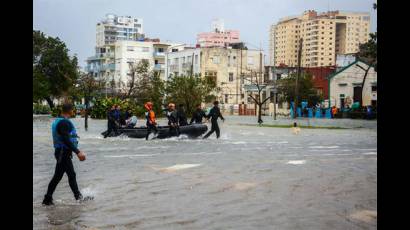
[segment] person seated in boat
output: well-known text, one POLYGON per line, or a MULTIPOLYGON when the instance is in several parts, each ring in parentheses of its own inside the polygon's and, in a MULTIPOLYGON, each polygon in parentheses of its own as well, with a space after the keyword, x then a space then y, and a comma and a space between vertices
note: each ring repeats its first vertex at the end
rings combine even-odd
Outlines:
POLYGON ((156 120, 155 113, 153 110, 153 103, 151 102, 147 102, 144 106, 144 108, 148 111, 145 113, 146 117, 146 123, 147 129, 146 140, 148 140, 148 138, 152 131, 154 131, 154 135, 157 135, 158 131, 156 126, 157 124, 156 120))
POLYGON ((178 115, 176 110, 175 109, 175 105, 174 103, 170 103, 169 102, 167 115, 169 128, 170 130, 170 134, 171 136, 178 135, 179 132, 178 127, 179 129, 178 119, 178 115))
POLYGON ((180 104, 177 111, 177 116, 179 124, 179 126, 183 126, 188 125, 186 114, 184 109, 184 105, 182 104, 180 104))
POLYGON ((190 125, 191 124, 195 122, 197 124, 201 124, 204 117, 206 117, 205 113, 202 108, 201 105, 202 104, 197 104, 196 109, 194 112, 190 121, 190 125))
POLYGON ((130 115, 129 119, 126 120, 126 127, 129 128, 134 128, 137 123, 137 118, 131 111, 129 112, 128 113, 129 117, 130 115))

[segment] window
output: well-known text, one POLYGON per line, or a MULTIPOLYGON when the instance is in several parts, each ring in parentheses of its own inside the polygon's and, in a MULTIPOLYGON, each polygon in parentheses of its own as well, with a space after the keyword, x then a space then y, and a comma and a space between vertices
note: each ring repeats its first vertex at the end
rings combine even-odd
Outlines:
POLYGON ((225 103, 228 103, 228 94, 225 94, 225 103))
POLYGON ((219 56, 213 56, 215 57, 211 58, 212 63, 214 64, 218 64, 219 62, 219 56))
POLYGON ((229 73, 229 82, 232 82, 234 78, 233 77, 233 73, 229 73))
POLYGON ((182 63, 185 63, 185 57, 182 57, 182 63))
POLYGON ((377 92, 377 86, 372 86, 371 88, 372 92, 377 92))
POLYGON ((172 49, 172 52, 177 52, 179 50, 177 49, 172 49))
POLYGON ((158 50, 157 51, 161 53, 164 52, 164 48, 158 48, 158 50))

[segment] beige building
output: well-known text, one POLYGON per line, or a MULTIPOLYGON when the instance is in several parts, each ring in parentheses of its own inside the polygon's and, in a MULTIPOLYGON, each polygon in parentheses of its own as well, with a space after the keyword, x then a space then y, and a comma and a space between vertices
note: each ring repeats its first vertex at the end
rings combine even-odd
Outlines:
POLYGON ((244 77, 249 77, 251 72, 255 73, 261 70, 263 71, 263 55, 260 50, 238 49, 219 47, 206 48, 202 47, 202 48, 185 49, 177 52, 171 52, 167 54, 167 59, 166 75, 168 78, 176 75, 188 75, 192 68, 194 74, 201 74, 201 76, 211 76, 216 78, 217 86, 221 89, 217 96, 218 96, 219 101, 227 106, 246 102, 245 98, 244 85, 249 83, 241 77, 241 72, 244 77))
POLYGON ((332 66, 336 65, 336 54, 349 54, 359 52, 359 44, 365 43, 369 40, 370 26, 370 13, 364 13, 332 11, 318 14, 315 10, 305 11, 302 16, 289 17, 281 19, 277 24, 271 26, 270 33, 270 64, 275 66, 286 65, 292 67, 297 66, 298 56, 298 51, 300 43, 300 39, 303 39, 301 62, 302 67, 309 67, 332 66))
POLYGON ((363 91, 361 89, 362 83, 364 76, 365 71, 369 66, 365 63, 361 61, 355 61, 341 69, 329 76, 329 94, 330 98, 331 106, 336 105, 337 108, 343 108, 347 106, 351 107, 353 102, 359 102, 362 97, 364 106, 370 105, 377 106, 377 72, 371 67, 366 78, 364 86, 363 91))

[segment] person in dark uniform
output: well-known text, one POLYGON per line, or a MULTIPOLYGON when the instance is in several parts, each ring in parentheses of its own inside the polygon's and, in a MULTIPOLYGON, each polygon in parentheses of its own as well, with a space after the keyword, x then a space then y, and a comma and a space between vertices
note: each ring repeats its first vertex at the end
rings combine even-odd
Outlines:
POLYGON ((203 119, 203 117, 205 117, 206 116, 204 111, 202 110, 201 105, 202 104, 198 104, 195 111, 194 112, 190 121, 190 125, 191 124, 195 122, 197 124, 201 124, 203 119))
POLYGON ((204 139, 208 138, 213 132, 216 132, 217 139, 218 138, 220 137, 220 131, 219 126, 216 119, 221 118, 223 122, 225 120, 220 112, 220 110, 218 106, 219 102, 217 101, 214 102, 214 107, 210 110, 209 114, 205 117, 209 118, 207 119, 211 118, 211 130, 202 138, 204 139))
POLYGON ((144 106, 147 111, 146 114, 146 118, 147 122, 146 123, 147 129, 146 140, 148 140, 148 138, 151 132, 154 131, 154 135, 156 135, 158 132, 156 125, 157 125, 155 113, 153 110, 153 103, 151 102, 147 102, 144 106))
POLYGON ((182 104, 180 104, 177 111, 178 123, 179 121, 179 126, 183 126, 188 125, 186 114, 184 109, 184 105, 182 104))
POLYGON ((107 131, 106 131, 103 133, 104 137, 105 138, 110 135, 113 131, 116 133, 117 133, 117 126, 115 118, 115 112, 116 114, 115 108, 116 110, 116 105, 113 105, 109 111, 107 113, 107 120, 108 122, 107 127, 107 131))
POLYGON ((123 119, 123 114, 121 113, 121 109, 119 105, 117 105, 115 110, 114 115, 117 126, 117 128, 121 128, 121 126, 125 124, 125 121, 123 119))
POLYGON ((178 136, 179 134, 179 130, 178 115, 176 110, 175 109, 175 104, 173 103, 169 103, 168 107, 167 118, 168 118, 169 132, 170 136, 178 136))
POLYGON ((52 131, 53 143, 55 151, 54 154, 57 161, 54 175, 50 182, 48 186, 47 192, 42 203, 44 205, 54 205, 52 196, 58 184, 62 178, 65 172, 67 174, 68 178, 69 185, 73 193, 76 200, 82 200, 83 198, 78 188, 76 177, 72 161, 72 152, 75 152, 80 161, 84 161, 86 157, 84 153, 78 149, 78 138, 75 127, 69 119, 73 112, 73 108, 71 104, 64 104, 62 107, 62 112, 61 116, 56 119, 52 124, 52 131))

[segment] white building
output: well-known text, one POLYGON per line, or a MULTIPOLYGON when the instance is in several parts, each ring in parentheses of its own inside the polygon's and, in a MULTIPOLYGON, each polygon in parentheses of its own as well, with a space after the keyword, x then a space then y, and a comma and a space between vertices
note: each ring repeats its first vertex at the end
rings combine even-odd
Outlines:
POLYGON ((354 54, 337 54, 336 57, 336 66, 337 68, 341 68, 346 66, 356 61, 356 55, 354 54))
MULTIPOLYGON (((203 77, 211 77, 215 78, 217 85, 220 89, 217 96, 221 104, 228 106, 243 103, 248 103, 248 99, 245 94, 244 85, 249 83, 251 76, 255 79, 256 74, 263 75, 259 73, 263 71, 263 53, 259 50, 244 49, 227 47, 211 47, 189 48, 185 47, 182 51, 173 52, 167 53, 166 71, 165 75, 167 79, 176 75, 188 75, 192 69, 194 74, 199 74, 203 77)), ((259 79, 263 79, 262 75, 259 79)))
POLYGON ((362 94, 361 89, 365 71, 369 66, 365 63, 361 61, 357 60, 329 76, 329 98, 332 103, 332 107, 334 102, 337 108, 343 108, 347 106, 351 107, 353 102, 359 102, 361 97, 363 100, 363 106, 372 105, 374 106, 377 105, 377 74, 373 67, 370 68, 367 75, 362 94))
POLYGON ((182 47, 178 47, 173 51, 166 53, 166 59, 167 61, 165 71, 165 76, 164 80, 168 80, 170 76, 179 75, 188 75, 193 67, 193 74, 201 74, 200 63, 200 58, 201 49, 199 48, 182 47))
POLYGON ((98 23, 96 27, 96 47, 102 47, 105 45, 115 44, 114 43, 119 40, 127 40, 136 41, 140 40, 144 38, 143 29, 143 21, 142 19, 129 16, 118 16, 114 14, 107 14, 105 19, 98 23))

